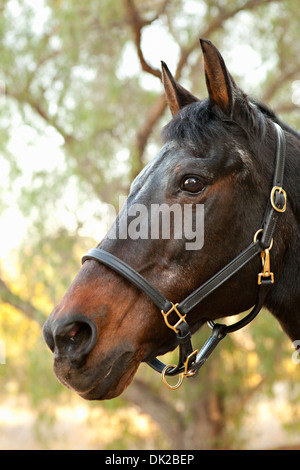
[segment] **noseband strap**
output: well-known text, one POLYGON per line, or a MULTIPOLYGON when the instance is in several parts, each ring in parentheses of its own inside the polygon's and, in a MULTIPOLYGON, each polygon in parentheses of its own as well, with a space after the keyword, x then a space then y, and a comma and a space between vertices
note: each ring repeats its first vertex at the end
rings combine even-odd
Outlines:
POLYGON ((172 303, 167 300, 160 292, 141 275, 135 270, 127 264, 115 256, 110 253, 100 249, 96 248, 91 248, 87 253, 82 259, 82 263, 89 259, 94 259, 109 267, 116 272, 120 274, 129 281, 145 293, 149 297, 150 297, 154 304, 161 310, 167 311, 172 307, 172 303))
POLYGON ((284 132, 278 124, 274 123, 277 135, 275 168, 272 189, 261 228, 257 231, 251 244, 239 255, 186 298, 178 304, 173 304, 139 273, 126 263, 110 253, 98 248, 90 249, 82 259, 82 263, 88 260, 96 260, 118 273, 146 294, 160 310, 167 326, 175 332, 179 350, 179 360, 177 365, 167 365, 156 358, 147 362, 153 369, 161 373, 165 385, 171 389, 179 388, 184 377, 195 376, 219 343, 225 336, 245 326, 255 318, 263 306, 267 295, 274 282, 274 275, 270 271, 269 255, 273 242, 273 235, 279 215, 286 210, 286 193, 283 188, 286 148, 286 142, 284 132), (258 294, 256 303, 251 312, 241 320, 231 325, 216 324, 212 321, 207 322, 212 329, 212 333, 200 351, 193 349, 191 343, 191 334, 189 326, 186 320, 186 315, 204 299, 234 275, 248 263, 259 254, 262 258, 263 266, 262 272, 258 274, 258 294), (177 385, 172 386, 167 383, 165 377, 177 374, 181 375, 177 385), (171 317, 173 322, 176 317, 176 324, 171 324, 171 317))

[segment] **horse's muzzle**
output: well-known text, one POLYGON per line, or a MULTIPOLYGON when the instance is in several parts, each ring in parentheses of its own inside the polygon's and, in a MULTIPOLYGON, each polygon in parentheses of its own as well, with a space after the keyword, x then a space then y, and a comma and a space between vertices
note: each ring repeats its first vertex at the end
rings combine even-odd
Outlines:
POLYGON ((97 342, 97 328, 93 321, 82 315, 73 315, 60 319, 54 319, 53 321, 50 315, 44 326, 43 331, 44 338, 48 346, 54 355, 55 359, 62 360, 66 360, 74 366, 80 367, 84 364, 88 355, 94 348, 97 342))

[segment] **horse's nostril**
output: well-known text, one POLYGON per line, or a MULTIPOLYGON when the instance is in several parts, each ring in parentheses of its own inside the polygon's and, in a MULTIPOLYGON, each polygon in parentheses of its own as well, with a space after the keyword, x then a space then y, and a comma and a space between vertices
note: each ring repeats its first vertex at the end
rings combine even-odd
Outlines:
POLYGON ((81 328, 81 324, 77 323, 78 324, 74 325, 74 329, 73 327, 69 333, 69 337, 71 341, 75 341, 75 337, 81 328))
POLYGON ((55 338, 56 345, 61 349, 81 351, 86 350, 88 347, 90 350, 90 340, 93 335, 93 332, 91 326, 85 322, 73 322, 66 325, 57 331, 55 338))
POLYGON ((54 352, 57 357, 67 357, 70 361, 79 363, 85 360, 87 356, 92 350, 96 344, 97 340, 97 329, 95 324, 89 319, 81 315, 67 318, 59 322, 56 320, 51 332, 51 323, 50 325, 46 323, 44 327, 44 338, 50 349, 54 352))

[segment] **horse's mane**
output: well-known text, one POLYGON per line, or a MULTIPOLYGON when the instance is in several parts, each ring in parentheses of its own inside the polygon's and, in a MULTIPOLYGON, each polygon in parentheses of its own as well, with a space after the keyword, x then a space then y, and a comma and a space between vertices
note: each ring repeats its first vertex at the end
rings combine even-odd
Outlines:
POLYGON ((298 132, 286 123, 279 118, 273 110, 264 103, 252 98, 251 97, 251 102, 261 111, 264 116, 279 124, 282 128, 293 135, 298 139, 300 140, 300 133, 298 132))
MULTIPOLYGON (((223 138, 219 133, 223 131, 217 124, 217 116, 211 107, 208 98, 188 105, 181 109, 179 113, 163 128, 162 135, 163 142, 174 140, 185 143, 187 141, 196 145, 201 145, 204 137, 215 138, 223 138)), ((247 122, 247 125, 243 126, 245 130, 248 124, 250 136, 254 134, 264 136, 266 131, 265 124, 268 119, 279 124, 283 129, 291 134, 300 141, 300 133, 291 127, 279 118, 272 109, 265 104, 253 98, 247 97, 244 94, 244 98, 253 106, 251 117, 245 118, 249 112, 241 105, 240 113, 241 121, 247 122)), ((226 119, 224 123, 230 123, 230 119, 226 119)))
POLYGON ((181 109, 179 113, 162 129, 162 140, 165 142, 174 140, 183 144, 184 145, 187 143, 200 147, 204 138, 221 138, 220 133, 220 126, 217 126, 217 118, 210 108, 208 100, 203 100, 188 105, 181 109))

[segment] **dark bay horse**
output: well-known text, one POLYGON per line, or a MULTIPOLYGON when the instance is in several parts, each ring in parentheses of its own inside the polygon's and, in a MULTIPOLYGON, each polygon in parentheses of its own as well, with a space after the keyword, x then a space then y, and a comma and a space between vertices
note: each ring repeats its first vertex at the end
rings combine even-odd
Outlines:
MULTIPOLYGON (((286 158, 284 170, 284 185, 287 196, 280 214, 272 240, 272 250, 264 249, 264 271, 273 270, 274 282, 263 302, 265 307, 273 314, 292 341, 300 340, 300 231, 300 136, 263 104, 248 97, 236 84, 229 72, 220 53, 210 41, 201 40, 208 97, 201 101, 175 81, 166 65, 162 62, 162 78, 168 103, 173 117, 162 133, 164 144, 161 150, 132 183, 126 206, 119 214, 114 225, 98 246, 103 251, 110 253, 140 274, 165 297, 179 303, 207 281, 246 249, 261 226, 273 186, 277 140, 275 123, 282 128, 286 143, 286 158), (186 245, 191 239, 182 231, 179 237, 175 228, 166 236, 147 236, 151 225, 150 209, 164 204, 178 208, 192 207, 191 216, 193 227, 203 232, 203 243, 189 250, 186 245), (119 236, 128 232, 130 221, 134 220, 130 211, 134 207, 145 208, 148 225, 143 233, 140 218, 133 236, 119 236), (200 225, 196 219, 198 206, 204 208, 200 225)), ((159 310, 148 295, 108 266, 92 258, 87 258, 62 300, 50 315, 44 327, 44 337, 54 356, 54 370, 60 381, 86 399, 107 399, 119 396, 132 380, 141 362, 147 362, 177 347, 178 337, 166 324, 159 310)), ((263 269, 259 252, 235 274, 188 312, 186 320, 193 334, 205 322, 246 311, 256 303, 258 288, 257 274, 263 269)), ((270 224, 275 216, 270 213, 270 224)))

